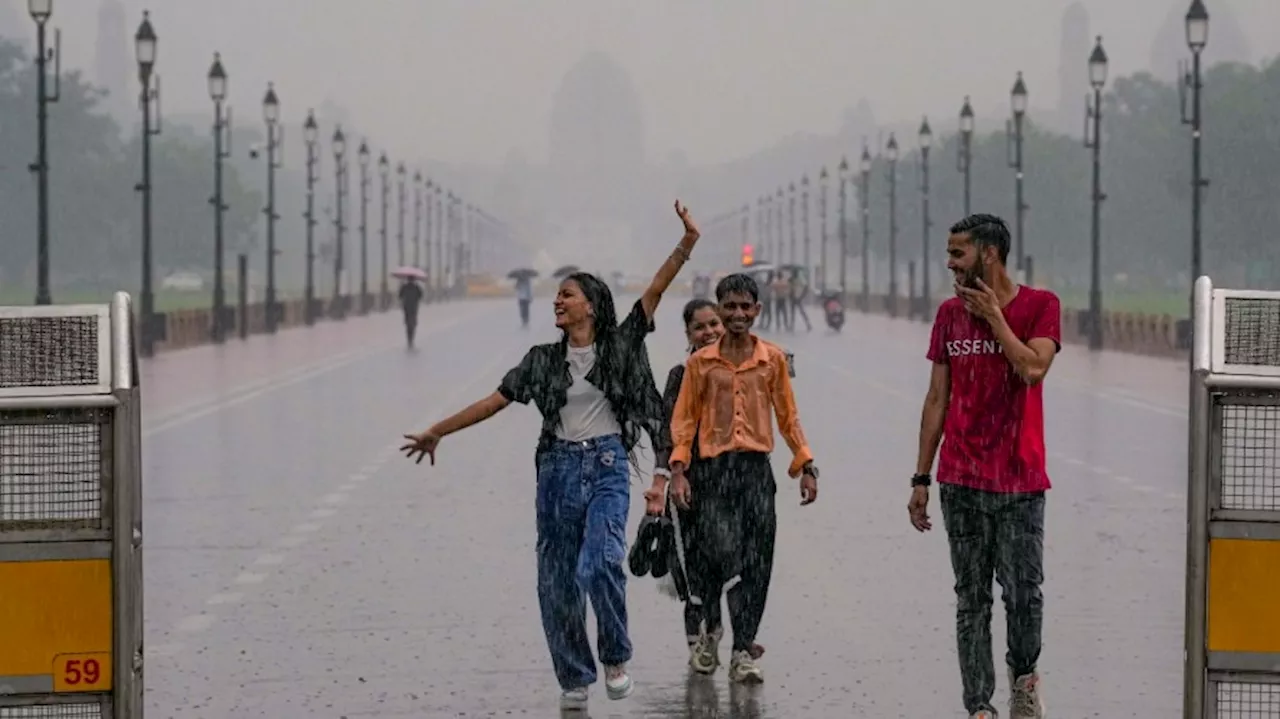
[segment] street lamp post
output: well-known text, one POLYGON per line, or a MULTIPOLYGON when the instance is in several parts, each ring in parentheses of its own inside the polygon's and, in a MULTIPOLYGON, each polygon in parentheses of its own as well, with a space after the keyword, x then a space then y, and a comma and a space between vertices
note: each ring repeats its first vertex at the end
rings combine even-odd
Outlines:
POLYGON ((846 305, 848 292, 847 283, 847 260, 849 252, 848 241, 847 212, 847 187, 849 180, 849 166, 846 158, 842 158, 841 162, 838 167, 838 174, 840 205, 839 214, 840 265, 839 272, 839 283, 842 307, 846 305))
POLYGON ((1183 123, 1192 126, 1192 180, 1191 277, 1192 285, 1202 273, 1202 193, 1208 182, 1203 176, 1201 152, 1202 132, 1202 70, 1201 66, 1202 52, 1207 43, 1209 27, 1209 16, 1202 0, 1193 0, 1185 18, 1187 44, 1192 53, 1192 59, 1190 73, 1184 66, 1179 87, 1183 123), (1190 91, 1191 111, 1188 117, 1186 106, 1188 90, 1190 91))
POLYGON ((957 159, 957 170, 963 174, 963 212, 966 217, 971 214, 971 178, 972 141, 974 130, 974 115, 969 96, 965 96, 960 113, 960 138, 959 151, 957 159))
POLYGON ((794 265, 797 261, 797 237, 796 214, 796 187, 793 181, 788 188, 788 210, 789 242, 788 259, 794 265))
POLYGON ((899 154, 899 148, 895 134, 891 132, 886 148, 886 157, 888 161, 889 196, 889 289, 888 310, 891 317, 897 317, 898 301, 898 281, 896 259, 897 222, 896 211, 896 173, 899 154))
POLYGON ((52 14, 52 0, 28 0, 28 10, 37 27, 37 50, 35 62, 37 73, 37 161, 29 166, 29 170, 37 175, 37 287, 35 305, 48 305, 52 303, 50 284, 49 179, 47 115, 47 104, 58 102, 60 94, 60 31, 55 29, 55 40, 52 48, 48 48, 46 37, 47 22, 52 14), (48 73, 47 65, 50 60, 54 63, 54 83, 52 91, 47 87, 48 73))
POLYGON ((813 269, 811 262, 811 252, 809 198, 809 182, 807 173, 802 176, 800 184, 801 188, 801 212, 803 235, 803 264, 806 273, 812 273, 813 269))
MULTIPOLYGON (((1024 248, 1024 220, 1027 207, 1024 201, 1023 189, 1024 171, 1023 145, 1024 141, 1024 120, 1028 105, 1028 95, 1022 72, 1018 71, 1011 93, 1012 122, 1006 128, 1006 135, 1010 141, 1008 149, 1010 167, 1015 170, 1015 225, 1016 261, 1015 268, 1021 273, 1026 272, 1024 248)), ((1024 275, 1022 282, 1029 281, 1024 275)))
POLYGON ((315 323, 315 292, 314 269, 315 260, 314 231, 316 223, 314 216, 314 187, 316 175, 318 127, 312 110, 308 110, 308 114, 304 124, 304 139, 307 151, 306 166, 306 208, 304 213, 306 254, 305 262, 304 315, 306 324, 311 325, 315 323))
POLYGON ((149 11, 144 11, 142 21, 135 35, 135 49, 141 87, 140 102, 142 117, 141 149, 142 159, 142 178, 136 189, 142 194, 141 305, 140 353, 144 358, 154 355, 155 332, 153 278, 152 229, 151 137, 160 134, 158 106, 159 92, 159 77, 153 74, 157 53, 157 37, 149 20, 149 11), (152 127, 152 102, 157 102, 157 123, 152 127))
POLYGON ((413 263, 414 267, 421 269, 421 216, 423 201, 422 193, 423 189, 422 183, 423 179, 420 171, 415 171, 413 176, 414 198, 413 227, 413 263))
POLYGON ((819 259, 821 268, 818 279, 818 289, 821 294, 825 294, 827 286, 827 273, 828 269, 827 252, 827 242, 828 238, 827 227, 827 218, 828 210, 827 206, 828 176, 827 168, 822 166, 819 176, 819 204, 820 238, 819 259))
POLYGON ((1101 139, 1102 91, 1107 78, 1108 60, 1102 45, 1102 38, 1098 35, 1096 44, 1088 60, 1089 78, 1093 91, 1092 97, 1086 99, 1085 147, 1092 150, 1092 213, 1091 236, 1091 262, 1089 308, 1090 323, 1089 332, 1089 349, 1096 351, 1103 348, 1100 252, 1101 236, 1101 206, 1106 197, 1101 188, 1101 139))
POLYGON ((215 180, 214 195, 210 201, 214 208, 214 229, 215 239, 212 339, 216 344, 225 340, 225 320, 224 253, 224 212, 227 208, 223 198, 223 160, 231 156, 231 111, 229 107, 224 119, 223 106, 227 93, 227 76, 220 59, 220 53, 216 53, 207 77, 208 89, 215 108, 214 137, 214 158, 215 180))
POLYGON ((335 221, 334 286, 333 311, 335 318, 345 318, 345 299, 342 289, 342 279, 344 270, 345 248, 345 229, 344 216, 346 173, 344 158, 345 154, 345 136, 340 125, 335 128, 332 140, 332 146, 335 162, 335 221))
POLYGON ((362 140, 357 155, 360 168, 360 198, 361 206, 360 215, 361 269, 360 292, 360 315, 368 314, 370 306, 370 298, 368 294, 368 241, 367 222, 369 175, 370 152, 366 141, 362 140))
POLYGON ((264 211, 266 218, 266 242, 267 246, 266 269, 266 328, 269 333, 276 333, 279 321, 279 309, 277 304, 275 223, 278 218, 275 206, 275 170, 282 166, 282 162, 277 156, 276 151, 283 138, 283 127, 279 123, 279 101, 274 89, 273 83, 269 83, 263 102, 263 112, 267 131, 266 146, 267 182, 267 202, 264 211))
POLYGON ((399 162, 396 170, 398 181, 398 226, 397 237, 398 263, 401 267, 405 266, 405 219, 406 209, 405 205, 406 197, 406 168, 403 162, 399 162))
POLYGON ((378 170, 381 183, 381 223, 380 232, 381 254, 380 308, 385 311, 390 303, 388 280, 389 275, 388 258, 388 224, 390 163, 384 151, 380 156, 378 163, 378 170))
POLYGON ((920 152, 921 174, 922 242, 921 274, 922 272, 919 316, 922 321, 926 322, 930 321, 931 307, 931 292, 929 266, 931 261, 930 240, 932 221, 930 210, 930 153, 933 137, 927 118, 923 118, 918 133, 920 152))
POLYGON ((871 231, 870 224, 870 175, 872 167, 872 158, 864 141, 863 151, 860 160, 860 208, 862 236, 861 287, 861 309, 865 312, 870 312, 870 264, 869 260, 871 231))

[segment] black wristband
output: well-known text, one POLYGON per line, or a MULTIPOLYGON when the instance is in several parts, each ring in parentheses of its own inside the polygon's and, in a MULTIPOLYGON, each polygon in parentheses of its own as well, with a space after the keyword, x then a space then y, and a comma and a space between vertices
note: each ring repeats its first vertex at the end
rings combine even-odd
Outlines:
POLYGON ((911 482, 911 487, 928 487, 932 481, 931 475, 927 473, 923 474, 917 474, 912 477, 911 482))

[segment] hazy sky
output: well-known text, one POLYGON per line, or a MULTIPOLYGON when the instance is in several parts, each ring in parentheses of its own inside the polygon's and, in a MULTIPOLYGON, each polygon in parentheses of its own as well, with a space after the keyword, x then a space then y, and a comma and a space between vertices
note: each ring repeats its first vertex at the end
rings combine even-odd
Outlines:
MULTIPOLYGON (((742 156, 794 132, 833 132, 843 111, 865 95, 882 120, 913 118, 930 111, 937 130, 948 131, 963 94, 971 94, 980 116, 1005 113, 1015 70, 1024 70, 1033 99, 1056 100, 1060 19, 1067 0, 389 0, 121 0, 129 15, 129 35, 148 6, 160 38, 160 62, 167 110, 205 111, 209 108, 204 79, 214 49, 223 53, 238 121, 257 115, 267 79, 275 79, 286 118, 298 118, 328 98, 350 110, 377 146, 457 162, 499 162, 514 148, 535 162, 545 158, 551 98, 564 72, 588 50, 604 50, 630 71, 645 112, 649 158, 657 160, 678 149, 696 164, 742 156)), ((1178 0, 1086 0, 1094 34, 1104 34, 1115 74, 1146 66, 1155 29, 1178 0)), ((63 29, 66 65, 88 67, 93 63, 99 0, 55 0, 54 23, 63 29)), ((1280 46, 1280 0, 1228 0, 1250 39, 1255 57, 1274 55, 1280 46)), ((25 20, 25 0, 0 0, 17 8, 25 20)), ((1206 0, 1211 12, 1227 0, 1206 0)))

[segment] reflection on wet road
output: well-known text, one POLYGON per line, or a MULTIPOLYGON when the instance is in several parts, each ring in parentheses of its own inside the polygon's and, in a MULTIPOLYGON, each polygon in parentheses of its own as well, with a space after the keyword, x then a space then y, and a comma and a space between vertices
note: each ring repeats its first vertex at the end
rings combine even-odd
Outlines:
MULTIPOLYGON (((253 349, 253 374, 231 344, 220 354, 174 354, 147 374, 146 540, 148 713, 160 717, 558 717, 557 692, 539 625, 534 580, 533 449, 538 427, 536 410, 516 406, 481 427, 444 440, 435 466, 407 464, 395 451, 400 436, 493 390, 530 343, 554 338, 549 309, 521 332, 514 302, 493 300, 424 309, 418 352, 405 351, 395 316, 370 318, 318 339, 287 332, 253 349)), ((935 531, 922 537, 908 526, 905 509, 926 377, 926 326, 855 315, 839 337, 821 331, 777 338, 797 354, 796 389, 807 434, 823 469, 821 499, 804 509, 779 453, 779 545, 763 630, 765 686, 731 691, 722 668, 713 678, 689 681, 679 605, 657 591, 651 578, 629 580, 636 692, 628 701, 609 702, 600 684, 592 688, 590 717, 758 717, 762 719, 960 716, 951 572, 935 494, 935 531)), ((1041 666, 1051 716, 1165 719, 1180 711, 1186 384, 1174 363, 1122 356, 1093 358, 1069 346, 1053 369, 1046 394, 1051 478, 1048 517, 1045 648, 1041 666)), ((649 347, 657 375, 681 359, 680 296, 667 298, 649 347)), ((639 519, 646 476, 634 480, 630 535, 639 519)), ((995 603, 997 663, 1003 655, 1003 608, 995 603)), ((996 702, 1008 696, 1003 678, 996 702)))

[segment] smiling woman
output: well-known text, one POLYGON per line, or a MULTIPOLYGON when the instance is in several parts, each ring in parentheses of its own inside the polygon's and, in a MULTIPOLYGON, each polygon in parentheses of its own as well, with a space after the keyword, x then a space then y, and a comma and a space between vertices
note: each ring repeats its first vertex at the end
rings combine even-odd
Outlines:
POLYGON ((677 201, 674 207, 685 228, 682 238, 623 321, 618 324, 609 285, 593 275, 576 271, 562 280, 554 304, 556 325, 563 333, 558 342, 534 346, 504 377, 495 392, 423 432, 404 436, 409 440, 402 448, 410 458, 429 456, 433 465, 441 438, 490 418, 513 402, 536 404, 543 418, 536 454, 537 478, 536 505, 538 588, 542 624, 561 691, 561 705, 570 709, 585 707, 588 687, 598 679, 585 624, 585 589, 598 620, 600 662, 605 665, 606 690, 611 699, 627 698, 634 687, 625 667, 632 654, 627 623, 624 571, 625 531, 629 506, 629 461, 641 431, 648 433, 658 452, 667 440, 661 427, 662 409, 644 344, 661 298, 701 236, 687 209, 677 201))

